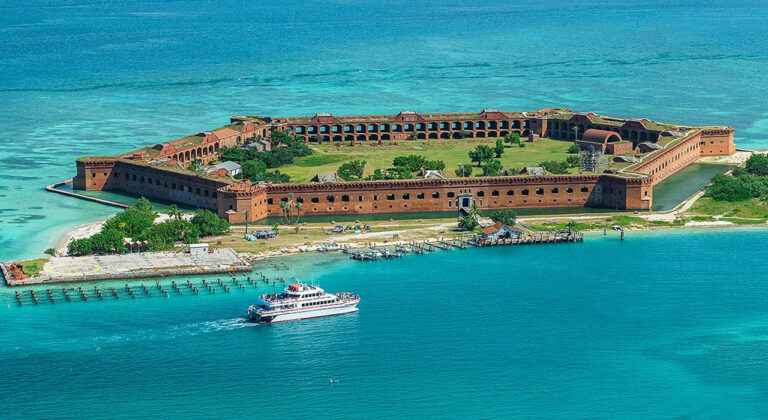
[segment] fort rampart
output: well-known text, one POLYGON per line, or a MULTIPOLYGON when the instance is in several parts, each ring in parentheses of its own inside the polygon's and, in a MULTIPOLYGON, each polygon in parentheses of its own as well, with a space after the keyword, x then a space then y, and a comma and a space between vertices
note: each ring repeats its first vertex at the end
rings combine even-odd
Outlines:
POLYGON ((735 152, 732 127, 690 127, 652 122, 644 119, 617 119, 590 113, 575 113, 565 110, 544 109, 532 112, 506 112, 486 109, 479 113, 429 114, 402 112, 396 115, 340 116, 317 114, 313 117, 279 118, 236 116, 223 128, 148 147, 120 156, 85 158, 78 159, 74 188, 90 190, 117 190, 213 210, 233 223, 259 220, 266 217, 283 215, 280 202, 293 194, 293 199, 302 203, 302 215, 319 215, 454 211, 474 204, 481 209, 553 207, 604 207, 622 209, 648 210, 652 206, 654 185, 703 156, 729 155, 735 152), (265 136, 276 130, 288 131, 303 137, 307 141, 376 141, 422 139, 446 139, 459 142, 464 138, 500 137, 514 132, 533 140, 539 136, 572 141, 582 140, 584 132, 590 129, 611 131, 619 141, 632 143, 632 149, 641 143, 658 144, 657 149, 643 157, 641 162, 618 173, 600 174, 492 177, 297 184, 271 184, 247 185, 227 177, 206 176, 186 169, 191 161, 206 162, 212 160, 220 147, 237 145, 254 136, 265 136))

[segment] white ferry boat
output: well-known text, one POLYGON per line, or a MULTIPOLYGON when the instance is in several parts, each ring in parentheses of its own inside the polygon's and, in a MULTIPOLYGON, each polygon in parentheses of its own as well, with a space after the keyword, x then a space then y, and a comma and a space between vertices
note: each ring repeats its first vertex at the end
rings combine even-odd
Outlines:
POLYGON ((337 293, 331 294, 318 287, 297 283, 285 288, 283 293, 265 294, 260 297, 258 303, 248 308, 247 319, 261 323, 269 323, 336 315, 359 311, 357 305, 360 300, 359 296, 349 293, 337 293))

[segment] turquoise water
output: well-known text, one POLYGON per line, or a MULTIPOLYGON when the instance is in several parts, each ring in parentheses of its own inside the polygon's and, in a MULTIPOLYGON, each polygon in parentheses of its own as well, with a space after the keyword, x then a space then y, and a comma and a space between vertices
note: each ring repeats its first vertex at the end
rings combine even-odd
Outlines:
MULTIPOLYGON (((363 296, 358 314, 263 326, 244 323, 242 315, 258 293, 273 289, 272 285, 215 295, 158 297, 130 299, 123 292, 117 301, 105 294, 105 301, 42 303, 18 307, 11 296, 2 296, 0 323, 0 398, 5 418, 102 417, 145 417, 280 418, 449 418, 765 418, 768 414, 768 315, 765 310, 768 229, 687 232, 629 232, 623 243, 616 234, 587 236, 585 243, 440 251, 391 261, 359 262, 333 256, 286 258, 262 269, 270 277, 314 279, 329 290, 353 290, 363 296), (736 254, 750 264, 733 264, 736 254)), ((102 290, 123 284, 100 283, 102 290)))
MULTIPOLYGON (((189 417, 469 417, 768 417, 766 386, 765 244, 766 230, 690 233, 630 233, 628 242, 598 237, 578 245, 456 251, 370 264, 308 259, 291 260, 286 275, 319 279, 329 290, 350 289, 364 296, 358 315, 263 327, 244 325, 240 317, 257 292, 79 303, 17 307, 9 291, 0 290, 5 316, 0 317, 0 405, 4 417, 156 417, 171 414, 189 417)), ((763 1, 638 1, 634 2, 478 1, 460 5, 447 1, 260 1, 5 1, 0 4, 0 204, 0 260, 35 256, 75 225, 112 215, 117 209, 42 191, 44 186, 74 175, 74 157, 92 154, 112 154, 221 125, 231 114, 302 115, 323 112, 346 114, 478 110, 482 108, 531 109, 554 106, 691 124, 735 125, 738 147, 768 149, 768 24, 768 8, 763 1)))
POLYGON ((768 149, 768 89, 763 76, 768 73, 768 9, 763 1, 610 1, 573 4, 551 0, 517 1, 479 1, 461 5, 446 1, 301 1, 133 1, 128 3, 90 0, 36 1, 5 0, 0 8, 0 132, 6 140, 0 152, 0 258, 33 257, 73 225, 111 214, 116 210, 45 193, 41 186, 73 176, 75 156, 116 153, 221 125, 233 114, 302 115, 325 111, 339 114, 390 113, 405 109, 421 111, 470 111, 488 107, 523 109, 562 106, 620 116, 633 116, 693 124, 725 123, 735 126, 738 147, 768 149))

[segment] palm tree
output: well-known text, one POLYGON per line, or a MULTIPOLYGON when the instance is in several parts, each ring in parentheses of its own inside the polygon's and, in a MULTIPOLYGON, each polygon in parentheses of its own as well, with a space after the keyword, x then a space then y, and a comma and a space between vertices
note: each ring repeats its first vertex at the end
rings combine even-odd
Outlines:
POLYGON ((280 207, 284 214, 288 224, 293 224, 292 219, 292 215, 294 207, 298 203, 294 199, 294 193, 289 193, 288 200, 284 201, 281 200, 280 207))
POLYGON ((574 136, 575 134, 574 140, 578 140, 578 136, 579 130, 580 132, 579 126, 575 125, 572 128, 573 132, 574 130, 574 136))
POLYGON ((302 202, 298 201, 296 201, 295 206, 297 218, 296 219, 296 224, 298 224, 300 219, 300 215, 302 206, 302 202))
POLYGON ((180 219, 180 212, 177 205, 176 204, 172 204, 169 208, 167 212, 168 215, 172 218, 180 219))
POLYGON ((180 224, 179 229, 180 240, 184 243, 186 243, 186 234, 190 232, 190 228, 189 224, 185 223, 184 224, 180 224))

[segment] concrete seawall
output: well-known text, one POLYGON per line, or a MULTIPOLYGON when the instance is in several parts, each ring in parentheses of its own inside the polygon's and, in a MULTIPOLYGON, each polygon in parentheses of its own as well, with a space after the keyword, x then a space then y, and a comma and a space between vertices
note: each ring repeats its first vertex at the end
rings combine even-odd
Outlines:
POLYGON ((128 254, 74 257, 53 257, 47 262, 39 275, 23 279, 12 279, 3 264, 2 269, 8 286, 17 286, 54 283, 147 278, 190 275, 213 274, 251 271, 251 265, 239 257, 233 249, 224 248, 198 254, 186 252, 151 252, 128 254))
POLYGON ((88 196, 79 194, 69 191, 64 191, 57 188, 59 187, 73 183, 73 179, 70 179, 46 186, 45 189, 47 191, 61 194, 72 197, 89 201, 97 202, 103 204, 109 205, 122 208, 128 208, 128 205, 111 201, 88 196))

